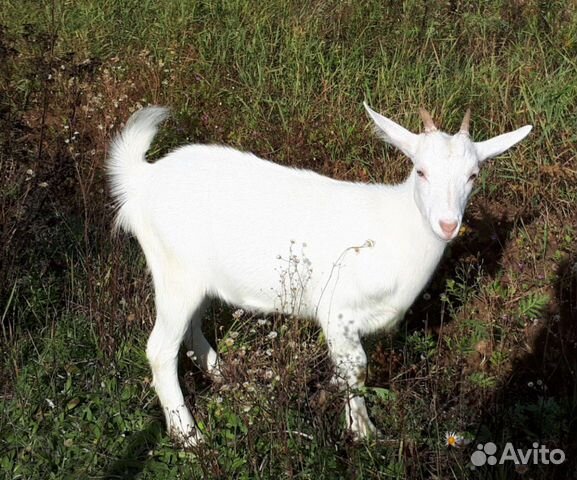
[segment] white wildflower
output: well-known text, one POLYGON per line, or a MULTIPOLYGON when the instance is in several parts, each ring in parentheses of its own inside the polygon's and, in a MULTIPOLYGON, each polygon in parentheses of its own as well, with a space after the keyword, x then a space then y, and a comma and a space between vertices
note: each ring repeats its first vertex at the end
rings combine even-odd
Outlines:
POLYGON ((446 446, 451 447, 458 447, 462 445, 464 440, 462 436, 454 432, 449 431, 445 433, 446 446))

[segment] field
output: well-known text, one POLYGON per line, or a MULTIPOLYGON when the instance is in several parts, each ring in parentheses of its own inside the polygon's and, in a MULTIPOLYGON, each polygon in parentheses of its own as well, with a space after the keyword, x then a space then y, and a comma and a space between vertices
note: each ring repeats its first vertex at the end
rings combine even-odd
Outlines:
POLYGON ((531 0, 441 1, 233 0, 193 1, 2 0, 0 12, 0 475, 7 479, 138 479, 217 478, 278 479, 577 478, 577 2, 531 0), (110 232, 113 213, 103 168, 110 139, 134 110, 148 104, 170 105, 173 115, 153 145, 152 160, 187 142, 224 143, 286 165, 310 169, 335 178, 367 182, 399 182, 408 174, 411 162, 376 138, 361 104, 365 100, 378 111, 417 132, 422 128, 417 112, 424 105, 444 130, 455 133, 468 106, 472 108, 472 136, 479 141, 530 123, 535 129, 523 143, 484 166, 458 238, 450 245, 435 276, 396 332, 364 339, 370 362, 367 395, 371 416, 383 435, 369 442, 354 442, 343 429, 343 394, 330 385, 331 367, 323 337, 309 320, 260 317, 216 302, 205 320, 205 329, 223 357, 224 384, 212 384, 182 352, 182 385, 208 440, 190 452, 176 448, 164 431, 162 413, 152 388, 144 348, 154 317, 154 298, 143 255, 134 239, 110 232), (565 452, 565 462, 472 466, 470 455, 487 442, 526 450, 536 443, 565 452), (446 446, 446 432, 459 436, 458 446, 446 446))

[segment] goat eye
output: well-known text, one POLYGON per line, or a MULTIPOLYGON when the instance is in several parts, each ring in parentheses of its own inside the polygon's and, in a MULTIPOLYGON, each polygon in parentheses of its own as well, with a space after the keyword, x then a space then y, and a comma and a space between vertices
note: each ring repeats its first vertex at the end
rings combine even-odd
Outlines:
POLYGON ((419 177, 423 178, 425 177, 425 173, 421 170, 417 170, 417 172, 416 172, 419 177))
POLYGON ((470 175, 469 179, 467 180, 472 181, 473 181, 477 178, 477 174, 473 173, 475 174, 470 175))

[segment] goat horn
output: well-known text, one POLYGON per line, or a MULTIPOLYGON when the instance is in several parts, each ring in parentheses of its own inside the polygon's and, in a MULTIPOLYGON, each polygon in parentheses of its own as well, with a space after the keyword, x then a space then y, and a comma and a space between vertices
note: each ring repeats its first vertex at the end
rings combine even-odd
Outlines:
POLYGON ((429 133, 432 132, 437 131, 437 128, 434 123, 431 116, 428 111, 423 108, 419 108, 419 112, 422 120, 424 124, 425 129, 425 133, 429 133))
POLYGON ((459 132, 469 134, 469 130, 471 113, 471 109, 469 108, 468 108, 463 119, 459 132))

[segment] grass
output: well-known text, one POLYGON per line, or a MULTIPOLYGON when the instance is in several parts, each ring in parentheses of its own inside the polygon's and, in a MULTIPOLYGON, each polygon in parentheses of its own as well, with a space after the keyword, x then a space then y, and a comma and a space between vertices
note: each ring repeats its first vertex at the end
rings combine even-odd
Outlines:
POLYGON ((38 2, 5 0, 0 13, 0 245, 1 384, 0 393, 0 470, 8 478, 455 478, 570 478, 576 470, 577 349, 576 312, 577 92, 577 11, 571 2, 481 2, 215 1, 38 2), (237 315, 216 304, 205 322, 224 359, 225 384, 211 384, 182 354, 182 383, 207 436, 206 444, 188 453, 175 448, 165 433, 143 350, 154 316, 152 290, 137 243, 110 235, 112 214, 102 168, 110 137, 138 106, 153 103, 171 106, 175 115, 154 144, 152 158, 186 142, 225 143, 295 167, 308 168, 336 178, 365 182, 399 181, 408 173, 408 161, 372 136, 362 101, 418 132, 417 108, 424 104, 446 131, 456 131, 467 106, 473 107, 473 137, 483 139, 530 122, 536 127, 527 141, 484 167, 460 237, 451 245, 435 277, 395 335, 377 335, 364 341, 370 356, 368 399, 371 415, 385 437, 357 445, 343 432, 342 397, 331 385, 325 345, 316 328, 307 321, 237 315), (470 457, 479 442, 528 448, 535 442, 566 451, 567 460, 563 465, 489 466, 471 469, 470 457), (460 448, 446 448, 445 433, 453 430, 471 443, 460 448))

